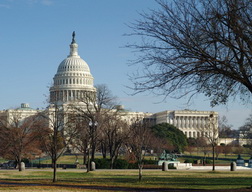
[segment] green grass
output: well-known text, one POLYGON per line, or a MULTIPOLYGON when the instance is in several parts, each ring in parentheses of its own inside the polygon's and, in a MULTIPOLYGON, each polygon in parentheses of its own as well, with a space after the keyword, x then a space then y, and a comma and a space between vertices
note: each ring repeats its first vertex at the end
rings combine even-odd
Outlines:
MULTIPOLYGON (((138 170, 99 170, 92 172, 86 173, 85 170, 80 170, 70 169, 66 170, 58 169, 57 179, 58 178, 57 184, 65 185, 61 189, 69 189, 65 186, 71 185, 78 186, 101 186, 106 187, 108 186, 134 188, 138 187, 145 188, 165 188, 188 189, 209 189, 213 190, 222 189, 230 189, 245 188, 251 186, 252 182, 252 175, 250 171, 240 172, 242 171, 231 172, 225 171, 221 172, 191 171, 173 171, 163 172, 160 170, 143 170, 143 178, 142 182, 138 182, 138 170)), ((39 170, 36 169, 32 170, 27 170, 19 173, 17 170, 0 170, 0 182, 34 183, 45 184, 39 188, 43 189, 51 185, 52 171, 51 169, 45 169, 39 170)), ((14 189, 27 189, 32 188, 29 186, 15 186, 14 189)), ((6 188, 0 184, 1 190, 6 188)), ((6 189, 10 187, 7 185, 6 189)))
MULTIPOLYGON (((235 159, 239 156, 236 154, 229 154, 227 155, 220 153, 218 157, 220 158, 235 159)), ((202 152, 196 153, 198 152, 194 152, 193 151, 192 156, 199 156, 203 158, 204 157, 204 153, 202 152)), ((242 154, 242 156, 241 154, 242 158, 246 159, 246 160, 250 158, 251 156, 248 154, 242 154)), ((207 157, 211 157, 212 155, 212 153, 211 152, 207 154, 207 157)), ((183 152, 185 153, 184 154, 189 155, 191 154, 187 152, 183 152)))
MULTIPOLYGON (((72 155, 62 155, 57 162, 59 164, 75 164, 76 160, 76 156, 72 155)), ((229 155, 225 156, 224 154, 220 154, 219 157, 220 158, 225 158, 230 159, 230 160, 216 160, 216 163, 219 164, 230 164, 231 159, 235 159, 237 158, 237 155, 229 155)), ((45 164, 49 164, 51 163, 51 159, 49 158, 45 160, 40 160, 40 164, 41 163, 45 164)), ((83 164, 83 155, 78 155, 78 160, 79 164, 83 164)), ((199 158, 203 158, 204 156, 204 154, 202 153, 196 153, 196 152, 191 155, 195 156, 199 156, 199 158)), ((157 160, 157 157, 155 156, 146 156, 145 159, 149 159, 153 160, 156 158, 157 160)), ((243 154, 242 157, 243 158, 246 160, 247 160, 251 157, 249 155, 245 154, 243 154)), ((186 158, 180 157, 177 159, 181 162, 182 162, 186 161, 184 160, 189 158, 186 158)), ((33 159, 33 163, 38 163, 39 161, 38 159, 34 160, 33 159)), ((211 158, 211 154, 210 154, 206 156, 211 158)), ((96 158, 103 158, 100 156, 96 156, 96 158)), ((185 152, 186 155, 190 155, 189 153, 185 152)))

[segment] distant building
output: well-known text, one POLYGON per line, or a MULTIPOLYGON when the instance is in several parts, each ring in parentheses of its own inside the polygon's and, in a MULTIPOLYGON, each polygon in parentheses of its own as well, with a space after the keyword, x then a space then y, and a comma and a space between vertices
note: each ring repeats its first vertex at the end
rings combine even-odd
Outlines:
MULTIPOLYGON (((91 73, 88 65, 78 54, 78 45, 75 39, 75 32, 72 36, 72 41, 70 45, 70 54, 59 65, 56 73, 53 79, 53 84, 50 88, 50 100, 51 106, 46 110, 53 110, 53 104, 62 105, 64 110, 68 104, 76 102, 80 99, 87 96, 96 96, 96 89, 94 86, 94 79, 91 73)), ((206 133, 204 130, 208 125, 209 118, 210 114, 214 114, 215 121, 217 126, 218 112, 204 111, 180 110, 159 112, 154 114, 150 113, 138 112, 132 112, 124 110, 122 106, 117 106, 120 107, 122 119, 129 123, 135 122, 136 120, 149 122, 151 126, 162 123, 167 123, 171 124, 175 126, 182 131, 188 138, 191 137, 195 138, 203 136, 206 134, 212 134, 210 133, 206 133)), ((13 117, 14 112, 20 112, 22 118, 28 117, 35 114, 40 111, 30 108, 28 104, 23 103, 20 108, 15 109, 11 109, 0 111, 0 117, 4 118, 10 121, 13 117)))
POLYGON ((29 104, 27 103, 22 103, 20 107, 20 108, 13 109, 9 109, 0 111, 0 121, 4 124, 11 124, 17 121, 20 123, 26 118, 32 116, 32 115, 36 115, 40 110, 37 109, 37 110, 30 108, 29 104))
POLYGON ((185 134, 187 138, 195 138, 204 136, 207 134, 212 134, 210 129, 206 128, 209 126, 209 118, 212 113, 214 117, 215 126, 218 126, 218 114, 217 112, 207 111, 185 110, 176 110, 174 111, 167 111, 159 112, 154 114, 156 120, 156 124, 164 123, 168 123, 173 125, 177 127, 179 129, 185 134))

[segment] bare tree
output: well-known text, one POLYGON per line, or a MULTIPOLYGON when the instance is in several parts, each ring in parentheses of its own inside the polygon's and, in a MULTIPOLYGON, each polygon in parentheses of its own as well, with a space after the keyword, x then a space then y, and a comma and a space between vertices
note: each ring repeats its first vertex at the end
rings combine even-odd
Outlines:
POLYGON ((215 154, 217 161, 219 156, 222 152, 223 154, 224 148, 224 146, 216 146, 215 150, 215 154))
POLYGON ((33 154, 40 154, 38 138, 38 130, 36 126, 36 122, 37 118, 35 115, 24 118, 22 111, 14 110, 9 115, 9 119, 3 118, 0 119, 0 133, 1 131, 0 138, 0 155, 8 159, 14 159, 17 163, 19 171, 22 171, 21 166, 21 162, 23 158, 27 158, 33 154))
POLYGON ((83 130, 79 128, 79 134, 77 134, 78 139, 83 139, 78 143, 82 144, 82 149, 85 155, 86 152, 88 156, 91 149, 91 159, 87 163, 88 167, 87 171, 89 172, 90 162, 94 160, 96 150, 98 146, 101 136, 101 130, 107 120, 106 118, 110 116, 109 115, 115 108, 115 102, 116 98, 112 95, 110 91, 106 85, 96 85, 96 93, 92 92, 88 93, 88 92, 76 102, 70 105, 71 110, 76 112, 78 114, 78 118, 81 119, 81 122, 87 124, 83 126, 83 130))
POLYGON ((143 162, 146 152, 149 149, 151 149, 152 140, 154 137, 154 136, 149 127, 149 125, 144 123, 140 121, 135 121, 137 122, 133 122, 130 128, 130 134, 128 144, 127 144, 130 151, 134 156, 137 161, 139 170, 139 181, 143 180, 142 179, 142 176, 143 162))
POLYGON ((248 118, 246 118, 244 125, 239 128, 241 131, 252 131, 252 114, 250 114, 248 118))
POLYGON ((240 128, 239 126, 239 134, 240 138, 246 140, 246 146, 250 148, 251 150, 252 148, 252 114, 250 114, 248 118, 247 117, 244 123, 240 128))
POLYGON ((223 146, 223 152, 225 155, 225 157, 232 152, 232 146, 230 145, 227 145, 223 146))
POLYGON ((131 76, 136 93, 146 91, 153 91, 154 93, 178 98, 188 95, 192 96, 197 93, 202 93, 210 98, 212 106, 220 104, 225 104, 229 99, 238 96, 244 101, 251 102, 252 84, 252 41, 251 37, 252 33, 252 4, 251 0, 245 0, 241 1, 237 0, 175 0, 171 1, 161 0, 156 0, 160 7, 158 10, 150 10, 150 13, 141 13, 142 19, 137 21, 130 26, 133 31, 130 35, 140 36, 143 42, 129 45, 127 46, 139 52, 137 60, 133 63, 141 64, 144 68, 131 76))
POLYGON ((44 151, 51 157, 53 170, 53 182, 57 182, 57 174, 56 176, 57 168, 57 161, 62 154, 67 151, 68 148, 71 147, 72 140, 76 133, 75 116, 72 112, 67 111, 67 109, 63 107, 65 106, 60 104, 59 104, 55 103, 50 105, 46 110, 39 114, 39 116, 44 118, 41 122, 40 127, 41 125, 40 133, 41 149, 44 151))
MULTIPOLYGON (((164 150, 169 152, 171 153, 175 151, 176 149, 176 148, 171 141, 170 141, 165 138, 161 138, 156 136, 152 138, 152 142, 151 146, 153 150, 154 150, 158 157, 159 156, 164 152, 164 150)), ((152 132, 153 134, 153 131, 152 132)))
POLYGON ((185 151, 189 152, 190 154, 191 156, 193 152, 194 152, 195 148, 196 147, 191 146, 187 146, 185 149, 185 151))
POLYGON ((83 164, 86 165, 87 165, 88 155, 89 141, 90 137, 89 132, 89 121, 91 120, 81 117, 80 118, 77 114, 76 119, 76 123, 77 133, 74 138, 71 145, 72 145, 75 150, 77 149, 79 152, 83 153, 83 164))
POLYGON ((222 138, 237 138, 238 136, 238 132, 237 130, 233 130, 232 127, 232 125, 228 124, 228 120, 227 120, 226 116, 221 116, 223 117, 219 118, 218 122, 219 132, 219 137, 222 138))
POLYGON ((206 125, 201 131, 202 131, 205 138, 207 138, 208 142, 211 146, 212 150, 212 171, 215 171, 215 154, 216 148, 218 141, 219 135, 219 131, 217 121, 217 117, 215 113, 216 112, 211 112, 208 118, 208 121, 206 125))
POLYGON ((104 125, 101 131, 102 138, 103 142, 105 139, 104 146, 109 149, 108 150, 110 157, 111 169, 113 168, 114 164, 118 157, 120 148, 127 142, 129 135, 129 125, 124 121, 122 119, 120 115, 120 112, 116 110, 116 111, 110 113, 103 117, 107 120, 105 120, 104 125))

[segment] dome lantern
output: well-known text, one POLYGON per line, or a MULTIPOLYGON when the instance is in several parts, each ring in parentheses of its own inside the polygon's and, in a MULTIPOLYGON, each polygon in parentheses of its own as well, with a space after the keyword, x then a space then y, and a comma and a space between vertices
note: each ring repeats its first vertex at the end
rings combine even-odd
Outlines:
POLYGON ((75 30, 72 34, 72 41, 70 45, 70 55, 67 57, 73 57, 80 58, 80 56, 78 54, 78 45, 75 40, 75 30))

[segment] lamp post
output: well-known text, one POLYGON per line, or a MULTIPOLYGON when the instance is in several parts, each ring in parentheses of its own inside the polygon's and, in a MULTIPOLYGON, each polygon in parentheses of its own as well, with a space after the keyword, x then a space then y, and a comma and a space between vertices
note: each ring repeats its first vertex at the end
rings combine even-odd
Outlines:
POLYGON ((214 113, 215 112, 211 112, 211 114, 209 116, 209 136, 208 136, 212 146, 212 159, 213 163, 212 161, 213 166, 212 167, 212 171, 215 171, 215 149, 217 144, 218 136, 218 128, 216 124, 214 113))
POLYGON ((94 154, 94 137, 95 131, 98 125, 98 122, 96 121, 92 121, 92 119, 89 123, 89 141, 87 150, 88 154, 87 167, 87 172, 91 171, 90 170, 90 164, 91 166, 90 157, 90 148, 92 148, 91 152, 92 151, 94 154))
POLYGON ((88 157, 87 162, 87 172, 91 171, 90 170, 90 146, 88 143, 87 150, 88 157))

